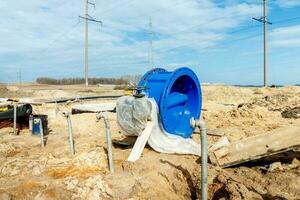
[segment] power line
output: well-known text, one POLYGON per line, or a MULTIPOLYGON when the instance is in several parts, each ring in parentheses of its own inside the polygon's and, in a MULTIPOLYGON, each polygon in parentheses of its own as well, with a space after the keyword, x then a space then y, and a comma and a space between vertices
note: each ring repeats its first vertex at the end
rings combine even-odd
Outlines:
MULTIPOLYGON (((128 3, 128 0, 123 0, 123 1, 119 1, 118 3, 114 4, 113 5, 110 9, 104 10, 103 9, 101 13, 102 15, 107 13, 111 11, 111 13, 116 13, 112 11, 115 11, 116 8, 121 7, 123 8, 124 7, 124 3, 123 5, 121 4, 120 3, 121 2, 122 3, 127 1, 128 3)), ((131 5, 133 2, 129 3, 125 5, 131 5)), ((135 1, 137 0, 132 0, 135 1)))
POLYGON ((145 65, 145 67, 148 63, 148 61, 142 61, 138 62, 130 62, 126 63, 128 62, 112 63, 102 63, 98 65, 102 65, 103 67, 99 67, 91 68, 91 71, 94 71, 104 67, 106 66, 113 67, 111 66, 122 67, 128 67, 128 65, 132 66, 137 65, 145 65))
MULTIPOLYGON (((227 34, 234 34, 246 31, 252 29, 259 26, 257 26, 256 24, 256 26, 252 26, 237 30, 228 32, 227 34)), ((164 51, 172 51, 176 49, 178 49, 184 47, 188 47, 190 45, 195 43, 195 41, 191 42, 193 43, 187 43, 189 44, 182 45, 172 48, 170 48, 164 51)), ((221 36, 214 38, 205 40, 205 42, 213 41, 219 38, 221 39, 222 36, 221 36)))
MULTIPOLYGON (((255 25, 253 26, 249 26, 245 28, 233 31, 227 32, 227 34, 233 34, 242 32, 252 29, 257 28, 255 27, 260 27, 260 25, 255 25)), ((285 20, 278 21, 274 21, 273 25, 280 24, 283 22, 289 21, 292 20, 300 19, 300 17, 297 17, 293 18, 289 18, 285 20)), ((188 44, 178 46, 174 48, 170 48, 165 50, 166 51, 170 51, 183 47, 187 47, 191 44, 194 44, 194 42, 192 43, 186 43, 188 44)), ((227 16, 222 16, 224 17, 217 18, 209 22, 210 23, 217 20, 221 19, 225 19, 223 18, 227 16)), ((233 40, 234 41, 238 41, 247 39, 248 37, 243 38, 245 39, 241 39, 233 40)), ((218 38, 215 38, 206 40, 204 41, 212 41, 218 38)), ((177 32, 178 35, 178 33, 182 33, 187 30, 182 30, 184 31, 177 32)), ((195 26, 193 27, 199 26, 199 24, 195 26)), ((260 34, 256 35, 254 36, 260 36, 258 35, 260 34)), ((251 35, 250 38, 252 37, 251 35)), ((191 26, 190 28, 192 28, 191 26)), ((145 31, 147 31, 146 29, 145 31)))
MULTIPOLYGON (((238 41, 241 41, 253 38, 263 35, 260 33, 258 34, 254 34, 249 36, 236 39, 232 40, 229 40, 229 42, 225 43, 226 45, 229 44, 234 43, 238 41)), ((219 46, 225 45, 223 44, 219 46)))
MULTIPOLYGON (((253 28, 255 27, 247 27, 249 28, 245 28, 248 29, 253 28)), ((243 39, 248 39, 246 38, 245 38, 243 39)), ((294 20, 296 19, 295 17, 294 20)), ((241 40, 243 40, 242 38, 241 40)), ((238 41, 237 39, 236 41, 238 41)), ((297 17, 297 19, 298 19, 298 18, 297 17)), ((279 20, 279 22, 280 22, 280 21, 279 20)), ((276 22, 275 21, 275 23, 276 23, 276 22)), ((277 23, 278 23, 278 22, 277 21, 277 23)), ((230 32, 229 31, 229 33, 230 33, 230 32)), ((248 38, 249 38, 249 37, 248 36, 248 38)))
MULTIPOLYGON (((196 26, 189 27, 185 29, 178 32, 173 33, 172 35, 176 34, 174 33, 180 34, 186 32, 191 30, 189 29, 196 27, 210 23, 220 20, 221 20, 228 17, 234 17, 234 15, 225 15, 211 20, 208 22, 203 23, 195 25, 196 26)), ((240 30, 234 31, 229 32, 229 34, 235 33, 236 32, 240 32, 251 29, 256 27, 260 27, 257 25, 256 26, 248 27, 245 28, 240 30)), ((174 48, 170 48, 165 51, 171 51, 177 49, 181 47, 189 46, 190 45, 188 42, 187 44, 178 46, 174 48)), ((145 32, 149 32, 148 30, 144 29, 145 32)), ((206 41, 210 41, 215 39, 216 38, 210 40, 206 40, 206 41)), ((194 42, 190 43, 193 44, 194 44, 194 42)))
MULTIPOLYGON (((225 15, 211 20, 208 22, 206 22, 192 26, 178 32, 174 32, 178 35, 178 34, 187 33, 189 30, 191 33, 190 29, 204 25, 221 20, 228 17, 234 17, 234 15, 225 15)), ((227 32, 230 34, 236 33, 238 32, 242 32, 246 30, 253 29, 251 28, 260 27, 258 25, 254 26, 247 27, 244 29, 240 29, 242 30, 227 32)), ((168 49, 171 50, 177 49, 181 47, 188 46, 189 44, 187 45, 182 45, 174 48, 168 49)), ((174 35, 174 34, 175 33, 171 34, 174 35)))
MULTIPOLYGON (((223 16, 222 16, 218 18, 214 19, 209 22, 211 22, 223 19, 227 17, 232 17, 235 15, 231 16, 233 15, 225 16, 227 15, 223 16)), ((211 9, 216 8, 213 6, 218 6, 223 5, 225 4, 214 4, 214 5, 207 7, 201 7, 202 9, 211 8, 211 9)), ((179 4, 189 2, 187 1, 180 1, 182 2, 177 2, 177 4, 173 4, 170 6, 168 7, 173 7, 179 5, 179 4)), ((187 31, 188 30, 194 27, 196 27, 207 23, 206 21, 205 23, 199 24, 198 25, 187 28, 187 31)), ((155 12, 159 11, 166 8, 165 6, 164 8, 160 8, 154 11, 152 11, 152 15, 155 12)), ((176 33, 179 34, 177 33, 182 33, 186 31, 186 30, 182 30, 182 31, 176 33)), ((148 30, 143 30, 146 32, 148 32, 148 30)), ((105 13, 105 12, 106 11, 102 12, 105 13)), ((142 16, 141 14, 140 16, 142 16)))
MULTIPOLYGON (((232 40, 229 40, 229 42, 225 43, 226 44, 235 43, 233 42, 241 41, 257 37, 263 35, 260 33, 258 34, 256 34, 240 38, 232 40)), ((252 29, 256 27, 258 27, 261 25, 254 25, 256 26, 252 26, 244 29, 240 29, 236 31, 227 32, 230 34, 233 34, 243 32, 247 30, 252 29)), ((284 20, 280 21, 277 21, 272 24, 276 24, 283 22, 284 22, 284 20)), ((210 40, 205 40, 207 41, 211 41, 215 40, 215 38, 210 40)), ((224 44, 222 44, 218 46, 222 46, 225 44, 223 43, 224 44)), ((206 49, 207 48, 202 48, 202 49, 206 49)), ((292 18, 290 19, 294 19, 296 18, 292 18)), ((274 32, 276 31, 272 31, 270 32, 274 32)), ((170 50, 174 49, 176 48, 173 48, 170 50)), ((186 46, 188 46, 187 44, 186 46)), ((206 47, 208 48, 210 47, 206 47)), ((300 20, 300 17, 299 18, 300 20)))
POLYGON ((300 20, 300 17, 294 17, 292 18, 288 18, 283 20, 275 21, 274 20, 273 25, 276 24, 285 23, 283 22, 287 23, 285 22, 290 22, 298 20, 300 20))
MULTIPOLYGON (((188 2, 193 2, 191 1, 185 1, 179 0, 178 2, 170 5, 166 7, 162 7, 151 11, 150 14, 153 15, 153 14, 164 10, 168 8, 175 7, 177 7, 179 5, 184 4, 188 2)), ((146 16, 148 15, 143 13, 134 17, 136 19, 141 18, 146 16)))
MULTIPOLYGON (((245 37, 240 38, 236 39, 227 41, 229 42, 223 43, 222 45, 218 45, 221 46, 226 45, 232 43, 243 40, 245 40, 256 37, 261 35, 261 33, 259 34, 252 35, 245 37)), ((235 34, 233 33, 238 33, 249 30, 250 29, 252 29, 259 26, 260 25, 255 25, 257 26, 247 27, 246 28, 233 31, 232 31, 228 33, 235 34)), ((179 47, 178 47, 165 50, 164 51, 164 52, 169 51, 171 51, 181 47, 185 47, 183 45, 179 47)), ((206 40, 205 41, 205 42, 209 41, 213 41, 217 38, 212 38, 214 39, 206 40)), ((203 47, 205 48, 200 48, 202 49, 206 49, 211 47, 203 47)), ((194 41, 193 44, 195 43, 194 41)), ((187 46, 189 45, 184 45, 187 46)))
MULTIPOLYGON (((168 6, 159 8, 151 11, 150 12, 149 14, 145 14, 143 13, 139 15, 133 17, 136 19, 146 17, 149 15, 152 15, 153 17, 153 14, 164 10, 169 8, 176 7, 179 5, 187 3, 194 3, 196 2, 192 0, 188 1, 184 1, 180 0, 179 1, 175 3, 168 6)), ((222 3, 215 3, 209 6, 203 7, 203 6, 199 8, 203 9, 214 9, 220 6, 223 6, 227 4, 224 2, 222 3)), ((111 9, 107 9, 109 10, 105 10, 101 13, 103 14, 108 13, 106 12, 113 10, 111 9)), ((114 9, 118 7, 122 7, 123 8, 125 6, 121 6, 122 4, 119 6, 112 7, 114 8, 114 9)), ((130 3, 126 5, 130 5, 133 4, 135 0, 134 0, 130 3)), ((131 25, 127 23, 126 23, 125 25, 131 25)), ((177 21, 178 23, 178 18, 177 21)), ((116 3, 115 5, 117 5, 116 3)))
POLYGON ((44 51, 48 50, 51 46, 57 42, 63 37, 73 30, 74 29, 79 25, 80 21, 78 21, 78 22, 74 24, 70 27, 57 36, 53 41, 49 43, 45 49, 42 51, 44 51))
MULTIPOLYGON (((192 0, 190 1, 180 1, 174 4, 172 4, 169 6, 161 8, 151 11, 151 14, 164 10, 168 8, 173 8, 178 6, 179 5, 187 3, 194 3, 196 2, 192 0)), ((205 6, 198 7, 202 10, 209 9, 215 9, 221 6, 225 6, 226 4, 226 2, 222 2, 224 3, 215 3, 209 6, 208 6, 203 7, 205 6)), ((145 14, 140 14, 142 15, 135 16, 135 18, 145 16, 145 14)))
MULTIPOLYGON (((43 50, 48 50, 52 45, 60 40, 60 39, 68 34, 75 28, 79 25, 80 21, 77 22, 73 24, 73 25, 66 29, 56 37, 55 38, 54 40, 47 45, 48 47, 43 50)), ((283 20, 273 21, 273 26, 277 24, 280 24, 300 20, 300 17, 294 17, 292 18, 287 18, 283 20)), ((186 32, 186 31, 199 26, 204 25, 204 23, 200 23, 202 24, 195 25, 187 28, 178 32, 175 32, 175 34, 187 33, 186 32)), ((211 20, 210 23, 218 20, 223 19, 227 17, 233 17, 228 15, 226 16, 222 16, 218 18, 211 20)), ((182 1, 182 2, 174 5, 174 8, 176 5, 180 5, 182 3, 186 3, 186 1, 182 1)), ((166 7, 158 9, 156 11, 158 11, 168 8, 166 7)), ((151 13, 155 13, 155 11, 154 9, 154 11, 151 13)), ((145 14, 143 14, 139 16, 143 16, 145 14)), ((259 27, 257 26, 253 26, 253 28, 255 27, 259 27)), ((122 2, 127 1, 125 0, 122 2)), ((116 5, 118 4, 113 4, 116 5)), ((217 4, 220 5, 222 4, 217 4)), ((210 7, 205 7, 208 8, 210 7)), ((171 7, 173 7, 172 5, 171 7)), ((252 28, 251 26, 250 28, 252 28)), ((147 31, 146 29, 145 31, 147 31)), ((203 10, 203 7, 202 8, 203 10)))
MULTIPOLYGON (((178 32, 175 32, 177 34, 186 32, 186 31, 191 29, 197 27, 204 25, 210 22, 210 23, 213 22, 220 20, 221 20, 228 17, 233 17, 237 15, 224 15, 217 18, 213 19, 208 22, 206 20, 206 22, 191 26, 192 27, 187 27, 187 28, 178 32)), ((175 4, 173 4, 167 7, 161 8, 158 9, 151 12, 152 15, 157 12, 165 9, 168 8, 174 7, 180 5, 181 3, 192 2, 190 1, 182 1, 182 2, 175 4)), ((226 5, 226 3, 224 4, 223 2, 222 4, 218 3, 220 4, 215 4, 210 6, 204 7, 199 7, 202 9, 214 9, 222 5, 226 5)), ((134 18, 139 18, 145 16, 145 14, 142 14, 137 16, 134 18)), ((178 19, 176 19, 176 24, 178 21, 178 19)), ((172 34, 173 35, 174 35, 174 31, 172 34)))

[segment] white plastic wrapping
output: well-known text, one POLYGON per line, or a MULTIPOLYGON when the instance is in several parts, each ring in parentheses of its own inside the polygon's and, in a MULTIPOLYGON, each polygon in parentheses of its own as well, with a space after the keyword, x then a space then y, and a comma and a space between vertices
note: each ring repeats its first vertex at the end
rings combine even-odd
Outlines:
POLYGON ((138 136, 145 128, 150 117, 151 113, 151 103, 149 102, 148 101, 146 97, 140 98, 136 98, 132 96, 124 96, 120 98, 119 98, 116 105, 117 119, 118 124, 122 130, 123 130, 125 135, 132 136, 138 136))
POLYGON ((148 144, 155 150, 162 153, 188 154, 197 155, 197 156, 201 156, 201 145, 195 142, 193 139, 189 138, 184 138, 180 136, 171 134, 165 131, 163 127, 159 118, 159 111, 158 106, 153 98, 150 98, 149 101, 152 105, 151 119, 153 123, 153 127, 152 128, 151 133, 148 139, 148 144))
POLYGON ((119 98, 117 105, 117 119, 118 123, 122 129, 124 134, 130 136, 138 136, 136 142, 128 159, 130 161, 135 161, 139 159, 145 146, 147 142, 154 150, 162 153, 191 154, 201 156, 201 146, 192 139, 190 138, 183 138, 179 136, 170 134, 164 130, 159 117, 159 110, 157 104, 153 98, 136 98, 129 96, 119 98))

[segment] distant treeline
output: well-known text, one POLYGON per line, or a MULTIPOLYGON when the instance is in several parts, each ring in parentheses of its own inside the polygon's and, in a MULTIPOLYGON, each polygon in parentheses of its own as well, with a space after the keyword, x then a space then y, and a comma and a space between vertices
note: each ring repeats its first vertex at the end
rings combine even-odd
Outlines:
MULTIPOLYGON (((36 79, 36 82, 40 84, 59 85, 68 85, 83 84, 85 83, 85 79, 83 78, 69 78, 57 79, 45 77, 40 77, 36 79)), ((89 83, 90 85, 105 84, 122 85, 126 85, 129 84, 130 80, 130 78, 126 77, 116 78, 89 78, 89 83)))

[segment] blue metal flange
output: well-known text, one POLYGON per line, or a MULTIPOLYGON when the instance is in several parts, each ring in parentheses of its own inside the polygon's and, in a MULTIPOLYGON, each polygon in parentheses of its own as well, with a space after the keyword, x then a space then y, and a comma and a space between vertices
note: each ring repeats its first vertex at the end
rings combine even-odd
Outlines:
POLYGON ((150 97, 154 98, 157 103, 159 108, 160 118, 162 122, 164 129, 168 132, 172 134, 181 136, 185 138, 191 137, 194 129, 190 127, 190 119, 192 118, 199 119, 201 113, 202 101, 202 96, 200 84, 198 79, 195 73, 190 69, 186 67, 182 67, 172 72, 166 71, 165 69, 159 68, 153 69, 147 72, 141 79, 138 85, 149 88, 143 92, 150 97))

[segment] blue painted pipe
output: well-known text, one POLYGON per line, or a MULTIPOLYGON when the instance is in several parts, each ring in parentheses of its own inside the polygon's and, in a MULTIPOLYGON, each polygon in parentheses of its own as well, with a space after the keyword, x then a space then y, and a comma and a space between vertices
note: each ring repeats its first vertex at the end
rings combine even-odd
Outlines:
POLYGON ((201 113, 202 101, 202 94, 200 84, 198 79, 195 73, 190 69, 186 67, 183 67, 171 72, 164 69, 160 68, 153 69, 147 72, 141 79, 139 83, 139 87, 144 87, 148 88, 143 92, 149 97, 155 99, 157 103, 159 108, 160 116, 164 129, 169 133, 187 138, 191 137, 193 132, 194 128, 190 127, 190 119, 192 118, 199 119, 201 113))

